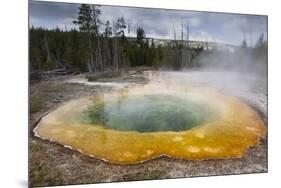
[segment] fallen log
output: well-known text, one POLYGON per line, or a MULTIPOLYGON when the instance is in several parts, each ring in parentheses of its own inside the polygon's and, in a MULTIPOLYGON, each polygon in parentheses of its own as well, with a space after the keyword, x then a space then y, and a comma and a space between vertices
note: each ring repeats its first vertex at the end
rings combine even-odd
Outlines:
POLYGON ((67 68, 63 67, 65 68, 63 68, 47 71, 42 71, 34 72, 30 72, 30 79, 31 81, 38 80, 47 80, 54 77, 68 75, 76 75, 80 73, 79 71, 75 69, 67 68))

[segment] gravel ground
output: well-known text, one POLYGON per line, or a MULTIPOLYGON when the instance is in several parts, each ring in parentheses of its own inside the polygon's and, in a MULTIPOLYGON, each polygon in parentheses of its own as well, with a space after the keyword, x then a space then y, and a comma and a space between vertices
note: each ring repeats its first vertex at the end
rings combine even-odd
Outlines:
POLYGON ((201 160, 183 160, 165 157, 162 157, 139 164, 133 165, 122 165, 110 164, 64 147, 62 145, 43 140, 34 136, 32 131, 43 114, 70 100, 84 96, 94 95, 100 92, 109 92, 120 87, 132 87, 137 84, 145 84, 148 78, 153 82, 159 82, 177 78, 183 84, 182 79, 194 85, 210 86, 220 91, 237 97, 249 104, 258 111, 267 124, 267 83, 261 79, 256 77, 243 76, 235 74, 212 72, 195 72, 186 73, 164 72, 151 73, 150 72, 134 74, 124 78, 123 83, 118 79, 117 85, 101 82, 97 84, 88 84, 81 75, 36 83, 30 85, 30 112, 29 161, 29 167, 30 175, 29 184, 32 186, 44 186, 109 182, 175 178, 217 175, 239 174, 250 173, 263 173, 267 172, 267 138, 263 139, 258 145, 249 149, 243 158, 229 159, 201 160))

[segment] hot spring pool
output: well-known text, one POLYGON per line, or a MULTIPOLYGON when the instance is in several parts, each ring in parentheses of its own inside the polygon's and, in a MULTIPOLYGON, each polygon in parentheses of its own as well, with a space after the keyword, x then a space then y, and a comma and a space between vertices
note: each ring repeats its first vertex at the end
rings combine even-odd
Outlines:
POLYGON ((206 105, 197 103, 193 101, 172 95, 168 95, 154 94, 155 95, 130 96, 124 97, 121 99, 105 99, 102 97, 97 97, 90 102, 92 103, 81 115, 81 122, 94 125, 100 125, 105 128, 123 131, 151 132, 170 131, 180 131, 187 130, 207 122, 215 119, 215 113, 206 105))
POLYGON ((184 87, 176 85, 171 86, 167 86, 159 84, 149 84, 144 86, 131 88, 126 88, 113 92, 74 100, 65 104, 43 117, 34 131, 36 136, 56 142, 91 156, 114 163, 123 164, 128 164, 140 162, 164 155, 177 158, 190 159, 203 159, 218 158, 241 157, 249 147, 258 143, 261 137, 265 135, 266 129, 263 122, 255 111, 235 98, 223 95, 209 89, 200 88, 184 87))

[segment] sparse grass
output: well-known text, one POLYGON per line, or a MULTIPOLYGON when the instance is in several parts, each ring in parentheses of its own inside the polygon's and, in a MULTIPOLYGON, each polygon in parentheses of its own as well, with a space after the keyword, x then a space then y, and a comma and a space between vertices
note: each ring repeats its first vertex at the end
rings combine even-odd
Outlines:
POLYGON ((29 171, 30 175, 30 179, 29 184, 30 182, 30 187, 57 185, 61 185, 63 182, 62 176, 59 171, 57 171, 55 166, 50 159, 51 159, 46 152, 43 147, 38 144, 30 144, 30 165, 29 171))
POLYGON ((165 172, 164 171, 156 170, 144 170, 146 171, 135 173, 137 174, 127 174, 123 176, 123 181, 131 181, 144 180, 148 180, 161 179, 165 176, 165 172))
POLYGON ((63 182, 62 176, 56 171, 54 169, 54 167, 53 167, 48 164, 43 162, 44 163, 42 163, 34 168, 31 168, 30 173, 30 185, 31 187, 46 186, 50 186, 61 185, 63 182))
POLYGON ((30 102, 30 112, 31 114, 34 113, 38 112, 42 109, 44 104, 42 100, 38 98, 35 98, 35 97, 31 99, 30 102))
POLYGON ((47 93, 60 93, 65 89, 65 85, 67 84, 61 83, 50 83, 46 85, 44 85, 46 86, 41 89, 41 92, 49 94, 47 93))
MULTIPOLYGON (((56 160, 48 151, 49 144, 45 144, 39 140, 35 139, 31 137, 32 142, 30 142, 29 149, 29 177, 30 177, 29 181, 30 187, 62 185, 64 182, 63 175, 55 164, 56 160)), ((73 87, 68 87, 70 86, 63 82, 59 83, 55 81, 45 81, 47 82, 36 83, 35 85, 31 85, 30 89, 29 108, 30 117, 33 118, 32 114, 37 113, 44 113, 60 101, 62 96, 70 90, 72 91, 73 87)), ((35 118, 38 116, 34 116, 35 118)), ((32 125, 32 119, 31 122, 32 125)))
POLYGON ((47 82, 41 85, 40 85, 30 93, 30 97, 29 101, 30 105, 30 114, 37 113, 35 112, 39 112, 42 110, 46 107, 46 103, 50 102, 50 101, 58 96, 60 96, 60 93, 62 93, 66 87, 62 84, 58 84, 51 82, 47 82))
MULTIPOLYGON (((61 185, 63 182, 62 176, 52 161, 52 158, 48 156, 47 152, 43 145, 39 143, 30 143, 29 147, 30 159, 30 166, 29 170, 30 180, 29 182, 31 187, 57 185, 61 185)), ((30 97, 29 101, 30 105, 30 114, 46 111, 48 108, 48 103, 53 97, 53 95, 58 93, 64 88, 59 85, 55 84, 51 82, 45 82, 47 83, 37 85, 30 90, 30 97)))

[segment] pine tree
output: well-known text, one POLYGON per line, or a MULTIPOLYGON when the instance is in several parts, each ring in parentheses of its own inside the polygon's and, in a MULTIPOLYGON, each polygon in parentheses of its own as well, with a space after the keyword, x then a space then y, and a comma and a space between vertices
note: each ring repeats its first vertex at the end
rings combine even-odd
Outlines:
POLYGON ((94 64, 94 60, 92 52, 93 49, 92 44, 92 36, 91 36, 93 32, 93 26, 92 21, 93 23, 92 15, 92 11, 90 5, 85 4, 81 4, 80 8, 79 6, 79 11, 77 20, 74 20, 73 23, 77 25, 79 25, 79 30, 82 32, 87 32, 88 50, 87 52, 89 57, 87 63, 88 71, 91 72, 95 69, 94 64))
POLYGON ((101 13, 100 9, 96 8, 98 7, 94 5, 81 4, 80 8, 79 6, 79 11, 77 20, 74 20, 73 23, 79 25, 79 29, 81 32, 85 32, 87 33, 88 45, 88 55, 89 53, 88 68, 89 72, 93 72, 97 71, 97 68, 103 69, 103 65, 99 37, 99 26, 101 22, 100 23, 99 17, 101 13), (94 64, 94 59, 93 52, 95 52, 95 56, 97 59, 94 64), (95 42, 94 44, 96 44, 94 49, 92 43, 95 42))
POLYGON ((142 27, 138 27, 137 30, 137 44, 141 45, 142 47, 143 43, 143 39, 145 38, 145 33, 143 28, 142 27))
POLYGON ((103 35, 104 33, 104 36, 108 38, 108 37, 112 36, 112 27, 110 26, 110 22, 107 20, 105 24, 105 29, 103 35))
POLYGON ((123 40, 125 36, 125 34, 124 30, 126 29, 126 23, 124 18, 123 17, 119 17, 121 18, 118 18, 116 23, 115 26, 115 30, 116 28, 115 32, 116 36, 122 37, 123 40))

